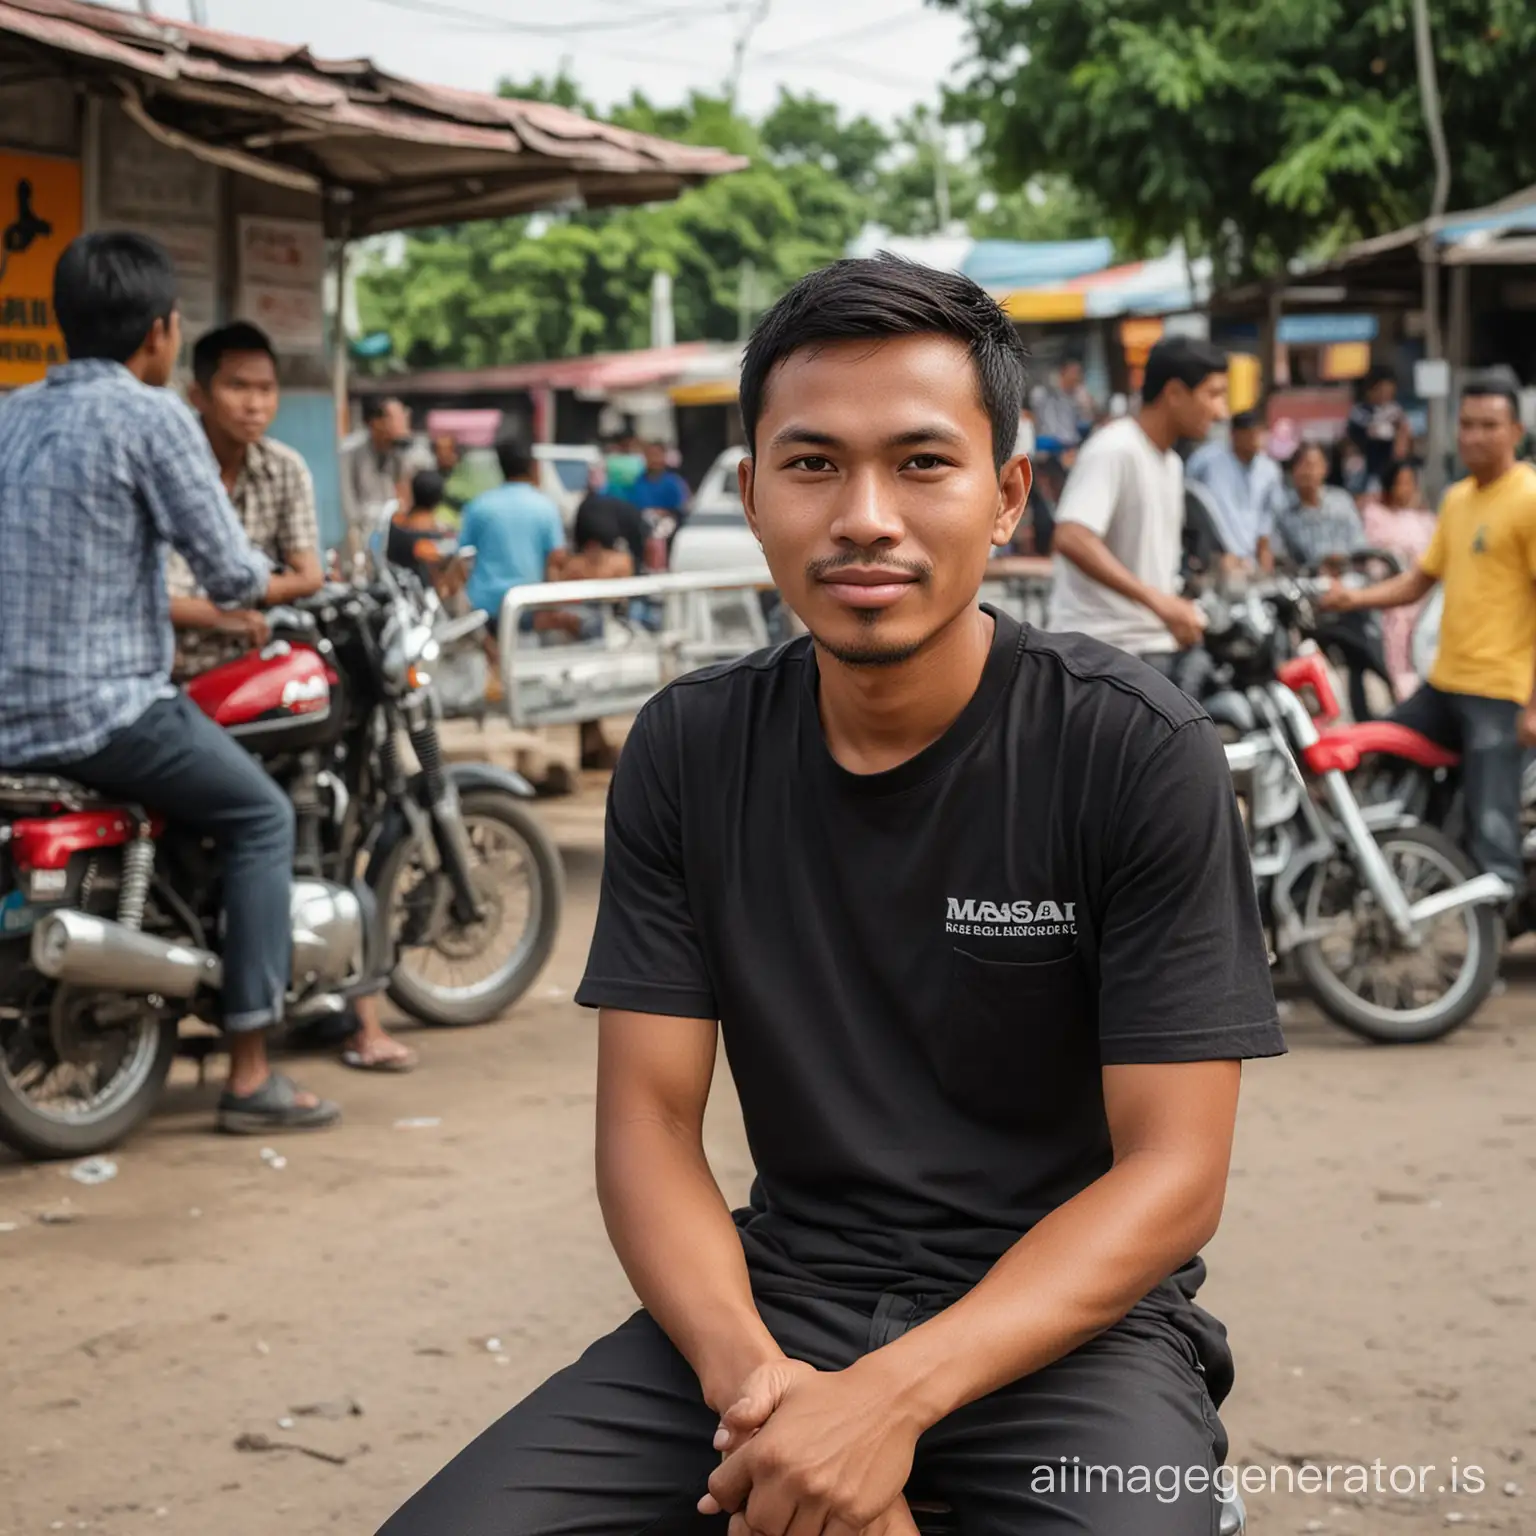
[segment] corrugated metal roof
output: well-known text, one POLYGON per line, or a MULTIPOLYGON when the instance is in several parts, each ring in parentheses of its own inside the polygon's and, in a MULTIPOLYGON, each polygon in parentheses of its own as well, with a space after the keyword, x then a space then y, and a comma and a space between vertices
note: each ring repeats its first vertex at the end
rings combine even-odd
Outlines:
POLYGON ((306 179, 317 188, 344 189, 350 200, 332 200, 332 223, 353 236, 428 224, 527 212, 578 199, 587 206, 664 200, 709 177, 742 168, 746 160, 721 150, 678 144, 598 122, 564 108, 425 84, 383 72, 366 59, 321 60, 305 49, 71 0, 0 0, 0 51, 46 64, 126 102, 140 125, 176 138, 195 154, 260 175, 265 166, 290 184, 306 179))

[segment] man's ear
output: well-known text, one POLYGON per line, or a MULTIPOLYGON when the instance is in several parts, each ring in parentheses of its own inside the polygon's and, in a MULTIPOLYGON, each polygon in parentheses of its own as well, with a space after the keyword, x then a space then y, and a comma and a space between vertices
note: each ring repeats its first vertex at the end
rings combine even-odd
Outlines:
POLYGON ((738 464, 738 485, 747 523, 753 536, 761 546, 762 541, 755 508, 755 461, 750 455, 741 459, 738 464))
POLYGON ((992 536, 993 546, 1004 547, 1011 542, 1026 509, 1033 478, 1032 467, 1027 455, 1019 454, 1005 464, 999 474, 999 503, 992 536))

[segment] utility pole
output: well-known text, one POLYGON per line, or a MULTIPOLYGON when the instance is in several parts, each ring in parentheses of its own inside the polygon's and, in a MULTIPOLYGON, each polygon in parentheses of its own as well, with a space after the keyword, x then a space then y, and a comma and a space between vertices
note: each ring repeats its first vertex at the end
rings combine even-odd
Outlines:
MULTIPOLYGON (((1436 169, 1429 221, 1420 245, 1425 327, 1425 355, 1428 360, 1442 360, 1443 350, 1440 304, 1439 224, 1445 212, 1450 185, 1450 166, 1441 113, 1428 0, 1414 0, 1416 56, 1422 111, 1436 169)), ((1432 504, 1437 502, 1445 484, 1448 429, 1448 402, 1444 397, 1428 401, 1427 493, 1432 504)))
POLYGON ((947 148, 943 122, 936 116, 931 119, 930 140, 934 154, 935 178, 935 204, 937 228, 936 233, 942 236, 947 232, 951 217, 950 191, 948 173, 947 148))
POLYGON ((727 100, 734 108, 745 64, 747 52, 752 36, 766 19, 771 5, 771 0, 752 0, 734 43, 732 64, 726 87, 727 100))
POLYGON ((206 7, 206 0, 188 0, 190 19, 195 25, 206 26, 208 22, 206 7))

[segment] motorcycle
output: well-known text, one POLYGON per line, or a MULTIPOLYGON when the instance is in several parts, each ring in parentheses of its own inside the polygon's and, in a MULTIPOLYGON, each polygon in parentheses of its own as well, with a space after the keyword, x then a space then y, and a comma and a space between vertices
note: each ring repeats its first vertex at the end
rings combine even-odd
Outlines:
MULTIPOLYGON (((297 827, 291 907, 293 950, 285 1018, 296 1025, 331 1017, 386 970, 393 1001, 428 1024, 484 1023, 502 1012, 530 986, 553 949, 563 901, 558 853, 524 804, 534 793, 521 776, 484 764, 443 762, 430 672, 441 646, 426 595, 383 565, 360 584, 331 583, 313 596, 268 614, 272 637, 261 650, 204 672, 187 685, 190 698, 260 760, 292 800, 297 827), (416 759, 413 769, 404 761, 402 736, 416 759)), ((137 806, 115 803, 61 777, 0 769, 0 1139, 32 1157, 80 1156, 116 1143, 150 1114, 169 1070, 184 1015, 217 1022, 220 979, 220 869, 210 843, 137 806)))
POLYGON ((1313 692, 1325 717, 1339 715, 1331 670, 1319 652, 1294 647, 1291 634, 1316 629, 1315 602, 1328 584, 1314 579, 1286 578, 1256 584, 1235 601, 1213 593, 1200 598, 1207 615, 1206 646, 1228 676, 1252 723, 1225 746, 1245 820, 1261 906, 1275 962, 1288 958, 1323 1011, 1343 1027, 1374 1042, 1405 1043, 1441 1038, 1470 1018, 1494 987, 1499 959, 1499 910, 1511 893, 1497 876, 1480 875, 1456 843, 1432 827, 1419 825, 1400 802, 1361 805, 1349 779, 1370 741, 1402 729, 1380 720, 1320 731, 1301 695, 1313 692))

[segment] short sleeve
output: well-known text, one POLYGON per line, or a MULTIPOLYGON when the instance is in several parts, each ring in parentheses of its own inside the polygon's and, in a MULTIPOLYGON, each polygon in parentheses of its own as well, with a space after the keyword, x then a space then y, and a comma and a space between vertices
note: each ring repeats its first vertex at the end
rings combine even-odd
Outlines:
POLYGON ((165 572, 167 594, 170 599, 189 599, 204 596, 203 592, 185 559, 174 550, 168 550, 166 555, 165 572))
POLYGON ((1090 439, 1089 444, 1084 448, 1066 481, 1055 514, 1056 524, 1077 523, 1103 538, 1112 524, 1118 503, 1121 477, 1119 457, 1105 445, 1103 439, 1090 439))
POLYGON ((1446 561, 1446 552, 1445 517, 1443 513, 1437 518, 1432 536, 1428 546, 1419 560, 1419 567, 1422 572, 1436 580, 1440 580, 1444 573, 1446 561))
POLYGON ((691 909, 684 866, 675 741, 667 733, 668 707, 665 696, 643 710, 625 743, 610 788, 607 810, 603 875, 598 916, 586 972, 575 998, 580 1006, 715 1020, 718 1008, 691 909))
POLYGON ((1272 990, 1267 951, 1244 834, 1222 745, 1211 722, 1203 717, 1180 725, 1154 752, 1131 784, 1111 824, 1097 927, 1100 1051, 1104 1065, 1249 1058, 1281 1054, 1285 1050, 1272 990))

